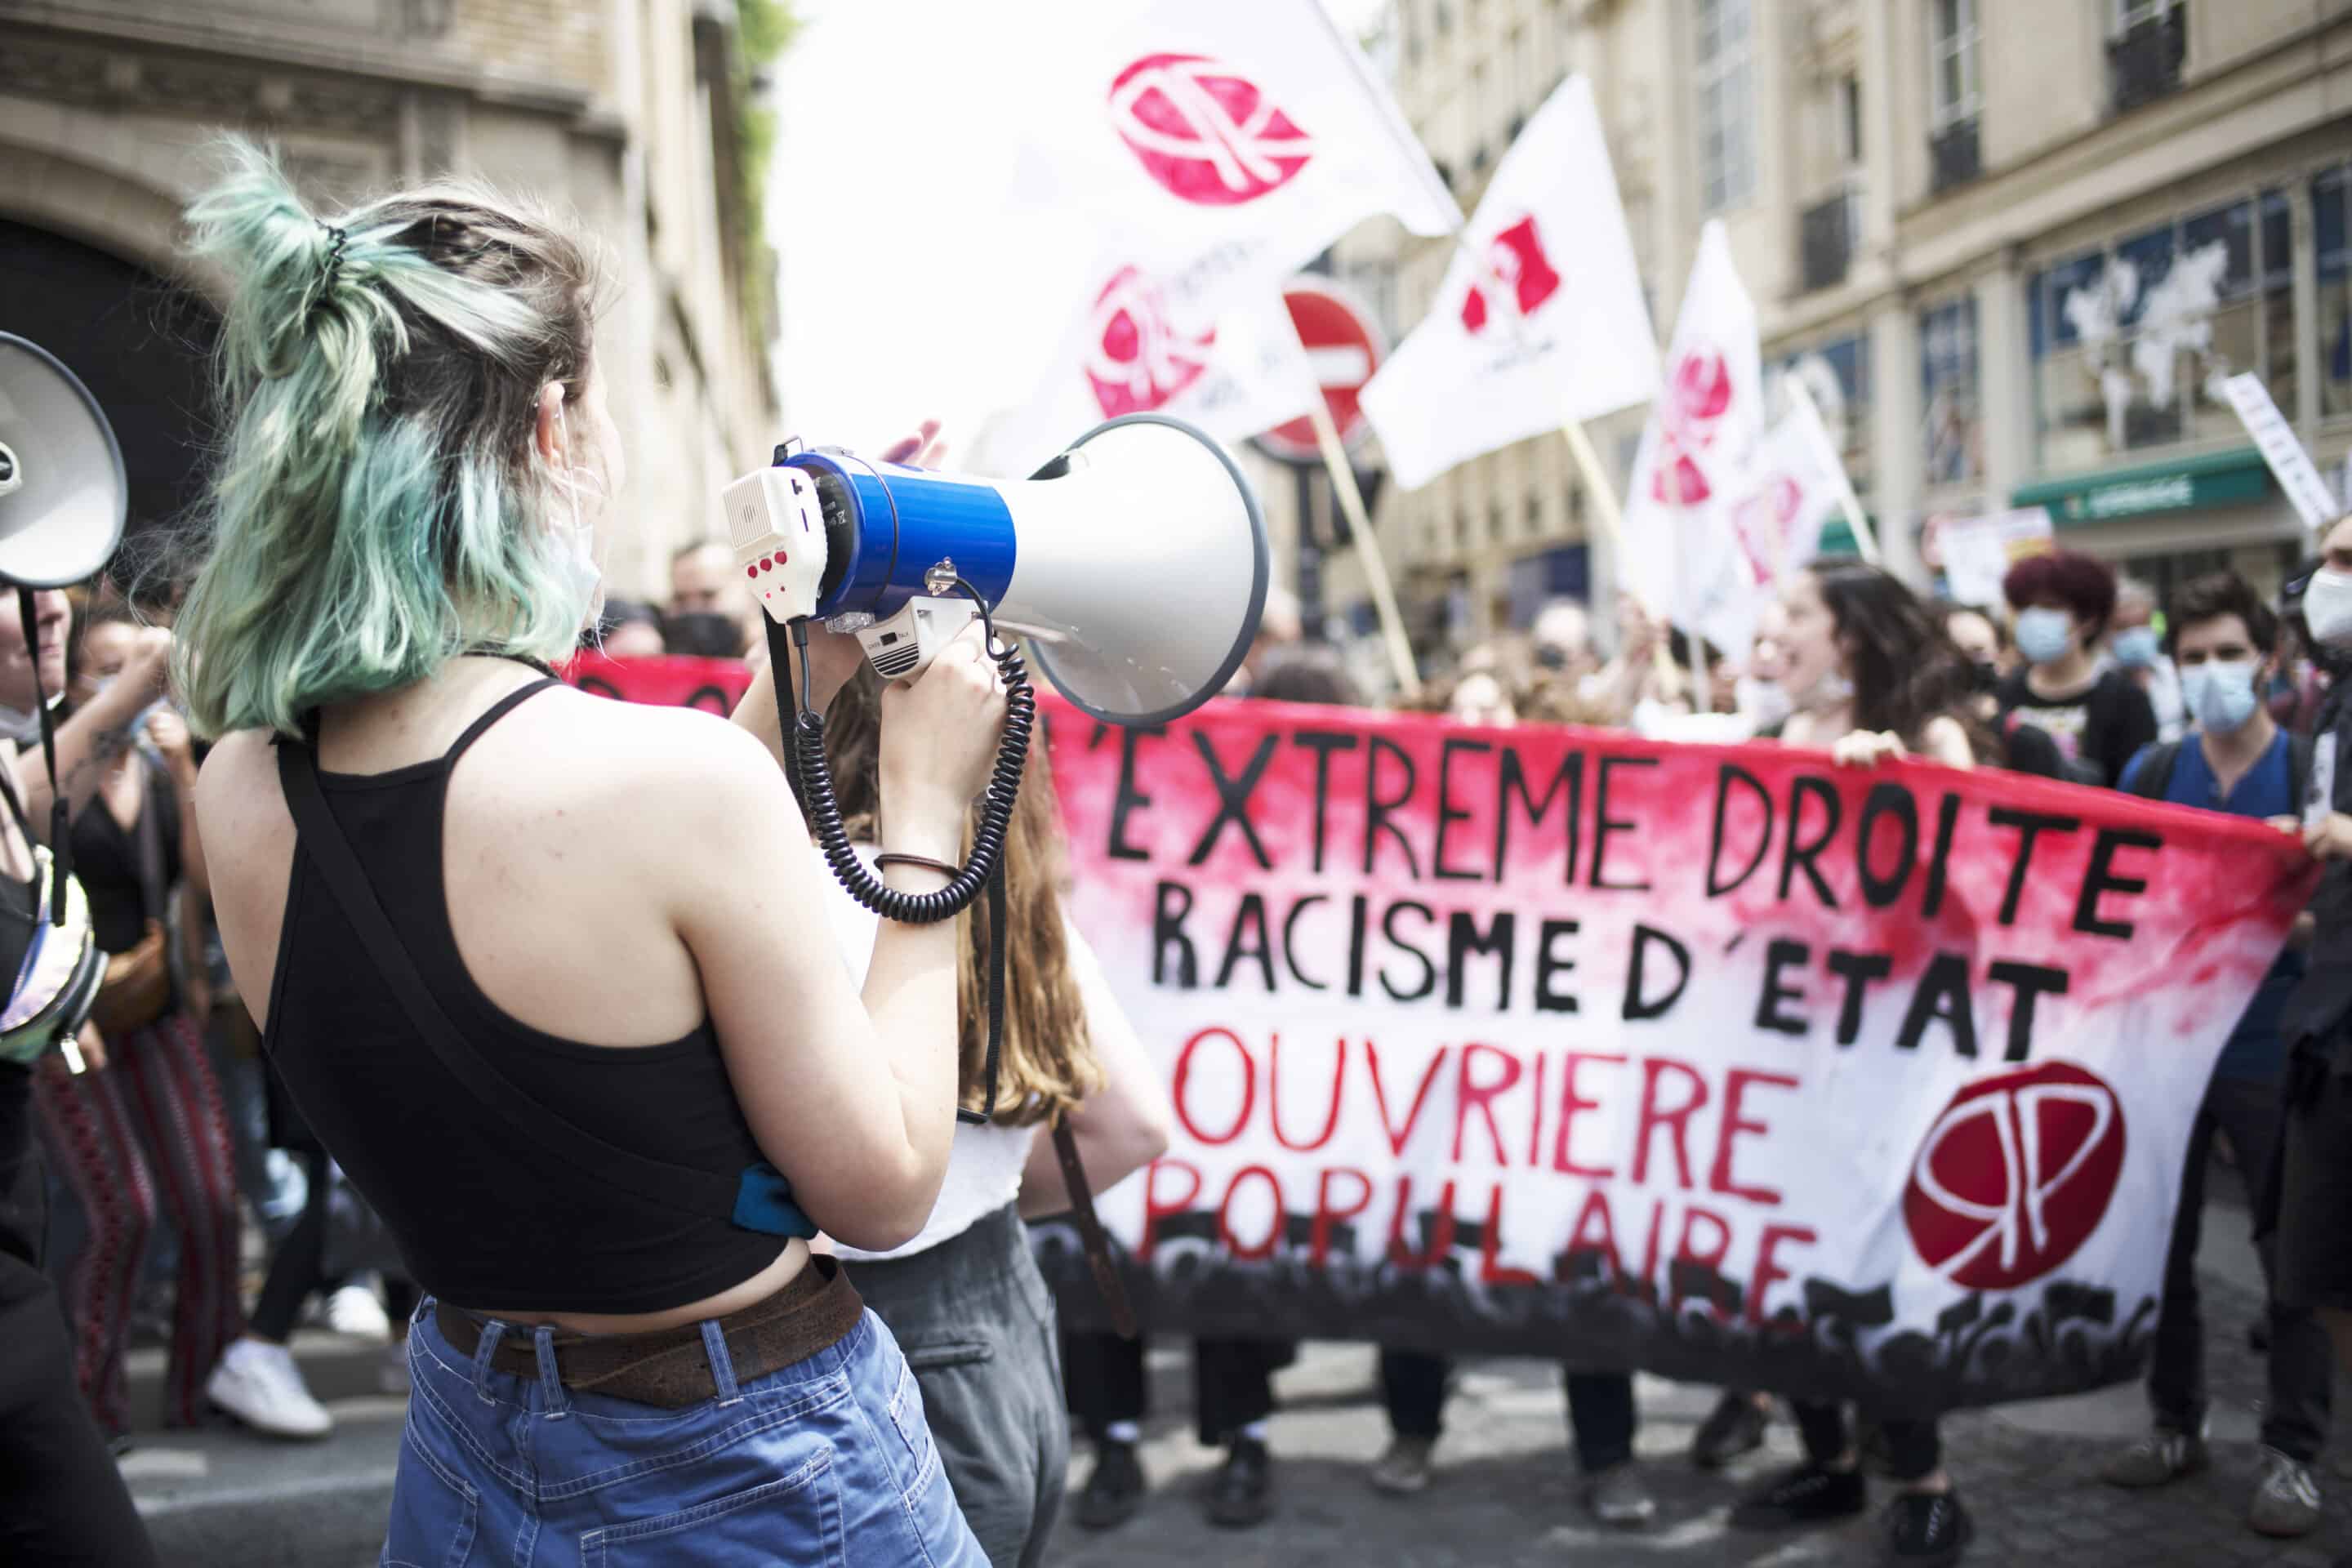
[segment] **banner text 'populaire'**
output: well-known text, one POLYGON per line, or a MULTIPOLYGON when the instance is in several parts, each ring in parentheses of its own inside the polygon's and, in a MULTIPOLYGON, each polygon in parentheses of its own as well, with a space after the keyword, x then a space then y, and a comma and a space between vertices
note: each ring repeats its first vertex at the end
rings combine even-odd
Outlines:
MULTIPOLYGON (((1423 717, 1223 701, 1162 731, 1120 731, 1049 701, 1055 772, 1072 845, 1073 910, 1164 1074, 1177 1128, 1169 1154, 1102 1200, 1147 1321, 1159 1331, 1338 1337, 1550 1356, 1920 1410, 2067 1391, 2131 1375, 2149 1338, 2187 1135, 2214 1059, 2309 889, 2301 848, 2263 826, 1996 772, 1903 764, 1857 771, 1793 748, 1674 746, 1556 727, 1472 731, 1423 717)), ((1074 1319, 1095 1309, 1076 1244, 1049 1230, 1040 1250, 1074 1319)))

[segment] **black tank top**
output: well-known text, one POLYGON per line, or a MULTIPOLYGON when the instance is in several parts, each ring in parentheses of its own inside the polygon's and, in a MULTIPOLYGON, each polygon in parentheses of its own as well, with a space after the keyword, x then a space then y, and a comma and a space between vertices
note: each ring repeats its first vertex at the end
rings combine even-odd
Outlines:
MULTIPOLYGON (((722 1213, 693 1214, 555 1157, 469 1089, 421 1035, 315 860, 306 839, 297 842, 264 1040, 291 1097, 325 1147, 385 1222, 416 1282, 459 1307, 598 1313, 660 1312, 714 1294, 749 1279, 778 1258, 782 1236, 814 1233, 796 1210, 751 1229, 722 1213)), ((772 1176, 740 1110, 709 1023, 672 1043, 627 1049, 589 1046, 546 1035, 503 1014, 475 984, 460 955, 446 909, 442 839, 446 796, 454 764, 480 735, 520 702, 557 683, 544 680, 499 700, 441 759, 371 775, 318 773, 326 804, 431 996, 474 1052, 554 1118, 625 1152, 732 1182, 754 1169, 772 1176)), ((547 910, 538 923, 549 949, 568 941, 561 910, 547 910)))

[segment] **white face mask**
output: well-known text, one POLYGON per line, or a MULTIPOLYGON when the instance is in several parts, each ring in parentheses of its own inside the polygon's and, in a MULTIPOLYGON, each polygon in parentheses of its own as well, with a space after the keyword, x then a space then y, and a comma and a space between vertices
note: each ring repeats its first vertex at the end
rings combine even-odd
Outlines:
POLYGON ((2232 733, 2244 726, 2253 716, 2258 706, 2254 664, 2251 660, 2211 661, 2180 670, 2183 703, 2203 731, 2214 733, 2232 733))
POLYGON ((2019 649, 2030 663, 2037 665, 2048 664, 2064 656, 2074 645, 2074 617, 2066 611, 2044 606, 2022 610, 2016 621, 2016 640, 2019 649))
MULTIPOLYGON (((593 490, 599 512, 609 499, 601 475, 575 467, 556 477, 555 483, 565 491, 571 509, 571 527, 551 530, 559 591, 565 595, 565 605, 577 607, 576 625, 584 630, 600 614, 604 604, 603 570, 595 555, 594 515, 583 519, 579 495, 583 484, 593 490)), ((563 427, 563 416, 558 411, 559 431, 563 427)))
POLYGON ((1736 686, 1738 709, 1748 717, 1757 731, 1769 730, 1784 722, 1794 711, 1794 703, 1781 682, 1741 676, 1736 686))
POLYGON ((2327 567, 2314 573, 2303 595, 2302 611, 2314 639, 2324 647, 2352 647, 2352 575, 2327 567))

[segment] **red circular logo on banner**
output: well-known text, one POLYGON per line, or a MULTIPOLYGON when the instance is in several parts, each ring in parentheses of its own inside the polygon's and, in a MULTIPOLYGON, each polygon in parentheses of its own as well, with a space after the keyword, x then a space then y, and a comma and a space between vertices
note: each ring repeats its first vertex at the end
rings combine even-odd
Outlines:
POLYGON ((1171 325, 1159 288, 1137 268, 1126 267, 1114 275, 1097 296, 1092 321, 1092 342, 1085 369, 1098 405, 1106 418, 1159 408, 1198 379, 1204 371, 1214 339, 1213 330, 1194 339, 1182 336, 1171 325))
POLYGON ((2073 1063, 2051 1062, 1979 1080, 1962 1089, 1933 1124, 1916 1153, 1903 1204, 1906 1225, 1919 1258, 1957 1286, 1981 1290, 2013 1289, 2042 1277, 2064 1263, 2096 1229, 2119 1181, 2126 1147, 2124 1116, 2117 1096, 2103 1079, 2073 1063))
POLYGON ((1706 500, 1713 492, 1696 458, 1715 440, 1718 427, 1736 397, 1731 373, 1723 353, 1706 347, 1684 355, 1673 367, 1664 396, 1659 403, 1660 448, 1652 480, 1653 498, 1674 504, 1693 505, 1706 500))
POLYGON ((1465 329, 1475 335, 1483 331, 1491 314, 1482 283, 1507 293, 1517 316, 1533 315, 1558 289, 1562 279, 1549 259, 1533 215, 1528 215, 1496 235, 1488 246, 1483 279, 1468 289, 1460 314, 1465 329))
MULTIPOLYGON (((1353 447, 1365 437, 1369 427, 1360 407, 1360 395, 1384 357, 1383 338, 1370 310, 1319 277, 1295 279, 1284 288, 1284 300, 1343 445, 1353 447)), ((1303 465, 1320 464, 1319 447, 1311 421, 1301 416, 1259 435, 1257 444, 1278 460, 1303 465)))
POLYGON ((1233 205, 1255 200, 1280 187, 1305 168, 1314 151, 1310 139, 1254 82, 1213 59, 1193 55, 1153 54, 1132 62, 1114 79, 1108 96, 1114 127, 1152 177, 1176 197, 1200 205, 1233 205))

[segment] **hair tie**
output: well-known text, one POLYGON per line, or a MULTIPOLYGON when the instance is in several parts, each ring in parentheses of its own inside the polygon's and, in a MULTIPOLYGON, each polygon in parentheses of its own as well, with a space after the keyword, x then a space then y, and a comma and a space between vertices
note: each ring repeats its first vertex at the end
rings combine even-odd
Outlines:
POLYGON ((330 238, 330 247, 326 268, 326 279, 331 285, 340 269, 348 237, 345 228, 320 221, 320 226, 330 238))

